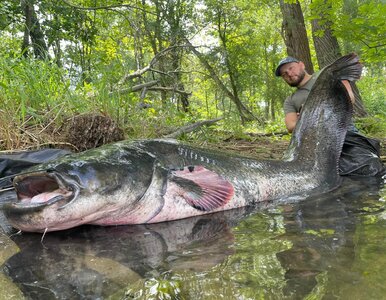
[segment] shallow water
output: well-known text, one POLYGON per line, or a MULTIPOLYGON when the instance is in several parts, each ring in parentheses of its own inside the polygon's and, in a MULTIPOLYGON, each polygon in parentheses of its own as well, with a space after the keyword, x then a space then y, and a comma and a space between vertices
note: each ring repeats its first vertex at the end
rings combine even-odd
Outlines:
POLYGON ((265 204, 258 208, 242 209, 174 222, 136 226, 103 227, 85 226, 67 231, 48 233, 42 238, 42 234, 30 234, 12 235, 4 220, 0 218, 3 230, 8 234, 0 234, 0 266, 0 299, 115 299, 383 299, 386 294, 386 250, 386 189, 384 180, 347 179, 340 188, 330 193, 288 203, 265 204))

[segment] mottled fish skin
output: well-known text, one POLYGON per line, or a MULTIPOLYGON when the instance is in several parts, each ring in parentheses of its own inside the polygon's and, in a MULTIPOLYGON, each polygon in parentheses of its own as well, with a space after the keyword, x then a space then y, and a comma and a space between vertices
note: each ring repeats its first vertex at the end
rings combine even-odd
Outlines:
POLYGON ((18 200, 4 206, 4 212, 11 225, 23 231, 50 231, 61 230, 84 224, 111 225, 152 223, 168 221, 253 205, 259 202, 314 192, 324 192, 337 187, 340 182, 338 172, 338 161, 348 125, 351 119, 352 107, 348 93, 341 81, 359 79, 362 67, 357 56, 352 54, 341 58, 331 65, 322 70, 303 109, 284 160, 258 160, 195 147, 172 140, 155 140, 123 141, 69 156, 31 168, 26 174, 16 176, 13 183, 18 194, 18 200))

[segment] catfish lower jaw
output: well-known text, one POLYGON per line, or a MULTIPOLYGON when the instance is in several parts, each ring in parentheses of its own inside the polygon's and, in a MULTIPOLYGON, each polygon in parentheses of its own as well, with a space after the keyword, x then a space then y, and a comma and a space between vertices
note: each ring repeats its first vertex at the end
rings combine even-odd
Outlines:
POLYGON ((59 209, 69 203, 77 194, 78 189, 76 185, 67 183, 65 179, 53 172, 39 172, 35 173, 31 173, 15 177, 14 182, 14 187, 19 201, 10 203, 9 204, 7 209, 24 211, 29 210, 39 210, 51 205, 56 204, 59 209))

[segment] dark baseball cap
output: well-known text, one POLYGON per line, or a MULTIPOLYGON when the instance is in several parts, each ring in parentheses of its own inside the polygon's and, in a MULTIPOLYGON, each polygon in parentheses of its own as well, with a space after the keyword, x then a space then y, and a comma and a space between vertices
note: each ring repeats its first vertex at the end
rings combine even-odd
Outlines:
POLYGON ((278 77, 282 76, 281 75, 280 72, 280 68, 284 65, 288 63, 294 62, 298 62, 300 61, 295 58, 290 56, 289 56, 285 58, 280 61, 275 71, 275 75, 278 77))

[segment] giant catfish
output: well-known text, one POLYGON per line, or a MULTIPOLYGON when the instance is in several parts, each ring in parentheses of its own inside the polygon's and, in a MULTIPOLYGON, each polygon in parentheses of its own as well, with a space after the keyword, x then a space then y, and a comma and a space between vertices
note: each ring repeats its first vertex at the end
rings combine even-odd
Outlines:
POLYGON ((348 125, 351 121, 352 105, 346 83, 360 79, 362 67, 356 54, 350 54, 339 59, 322 70, 308 97, 294 132, 285 160, 259 160, 226 154, 219 151, 211 151, 169 140, 155 140, 123 141, 80 153, 67 156, 51 162, 32 167, 23 174, 16 176, 12 182, 18 198, 4 205, 3 210, 11 225, 23 231, 34 231, 38 232, 62 230, 84 224, 109 225, 155 223, 179 219, 252 205, 262 201, 281 199, 294 195, 326 192, 339 186, 338 162, 348 125))

